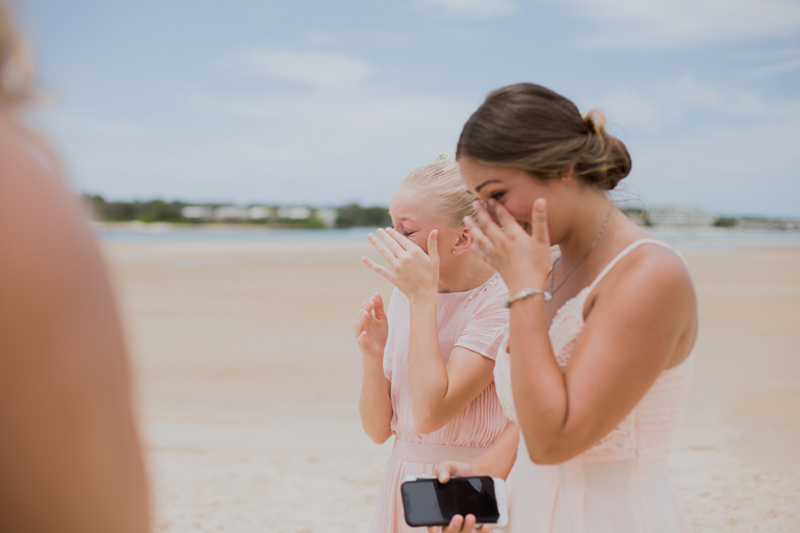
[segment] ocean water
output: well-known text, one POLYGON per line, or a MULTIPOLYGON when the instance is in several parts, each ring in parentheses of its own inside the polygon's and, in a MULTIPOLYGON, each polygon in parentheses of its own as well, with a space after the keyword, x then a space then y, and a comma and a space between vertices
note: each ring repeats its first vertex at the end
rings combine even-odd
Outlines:
MULTIPOLYGON (((374 228, 329 229, 325 230, 300 230, 221 228, 183 228, 177 229, 155 225, 150 228, 125 229, 104 227, 96 230, 98 236, 102 241, 117 242, 277 242, 283 241, 314 242, 366 242, 366 237, 374 228)), ((776 249, 791 249, 800 248, 800 231, 779 231, 709 228, 667 229, 651 228, 647 231, 655 238, 663 241, 682 252, 721 252, 741 250, 776 249)))

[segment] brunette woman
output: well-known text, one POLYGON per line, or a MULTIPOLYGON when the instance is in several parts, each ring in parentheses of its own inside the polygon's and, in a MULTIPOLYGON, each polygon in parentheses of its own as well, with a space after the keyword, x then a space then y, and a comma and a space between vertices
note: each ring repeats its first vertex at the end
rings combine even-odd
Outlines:
MULTIPOLYGON (((648 236, 614 207, 607 195, 631 170, 631 158, 622 142, 605 132, 603 115, 595 111, 583 117, 573 102, 546 88, 531 84, 518 84, 493 91, 462 129, 457 154, 462 176, 471 191, 486 204, 477 206, 480 227, 466 219, 484 259, 498 271, 509 288, 510 326, 494 370, 498 395, 509 418, 517 422, 521 430, 516 462, 508 478, 510 531, 543 533, 682 532, 689 528, 675 496, 667 465, 671 436, 687 397, 692 371, 691 351, 697 334, 696 296, 684 261, 674 250, 648 236), (550 255, 551 244, 557 244, 560 252, 550 255)), ((438 468, 442 480, 455 475, 481 473, 481 466, 449 463, 438 468)), ((473 519, 458 517, 446 531, 472 530, 473 519)))

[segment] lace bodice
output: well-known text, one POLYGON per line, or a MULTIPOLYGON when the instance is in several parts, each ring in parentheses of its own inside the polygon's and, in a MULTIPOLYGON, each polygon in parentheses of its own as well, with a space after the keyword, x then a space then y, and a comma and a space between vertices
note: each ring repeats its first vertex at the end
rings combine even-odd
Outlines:
MULTIPOLYGON (((665 453, 669 451, 671 436, 687 398, 692 374, 692 355, 676 366, 663 372, 636 406, 615 428, 583 454, 586 461, 621 460, 637 456, 665 453)), ((632 244, 611 261, 595 280, 562 306, 557 312, 549 329, 549 335, 556 360, 563 372, 566 368, 584 325, 583 312, 585 302, 593 289, 605 275, 622 257, 641 244, 648 243, 665 244, 651 239, 643 239, 632 244)), ((508 418, 518 423, 512 394, 510 360, 507 347, 508 341, 507 331, 497 355, 494 371, 496 389, 499 400, 508 418)))

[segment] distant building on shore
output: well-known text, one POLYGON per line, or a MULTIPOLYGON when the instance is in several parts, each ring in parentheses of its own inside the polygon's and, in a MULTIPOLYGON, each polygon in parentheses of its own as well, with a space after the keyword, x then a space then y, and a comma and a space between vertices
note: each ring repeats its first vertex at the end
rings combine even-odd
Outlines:
POLYGON ((254 220, 265 220, 271 217, 271 212, 270 208, 263 206, 252 206, 247 209, 247 214, 249 219, 254 220))
POLYGON ((281 207, 277 209, 277 215, 279 219, 298 220, 308 219, 311 215, 311 209, 306 207, 281 207))
POLYGON ((189 205, 182 208, 181 215, 185 218, 191 220, 196 220, 209 219, 213 217, 213 208, 206 206, 189 205))
POLYGON ((685 207, 656 207, 648 211, 646 216, 650 224, 654 226, 677 226, 681 227, 700 226, 711 226, 717 218, 697 208, 685 207))
POLYGON ((235 206, 225 205, 226 206, 221 206, 214 209, 214 219, 221 221, 237 220, 241 221, 246 220, 249 218, 247 209, 235 206))

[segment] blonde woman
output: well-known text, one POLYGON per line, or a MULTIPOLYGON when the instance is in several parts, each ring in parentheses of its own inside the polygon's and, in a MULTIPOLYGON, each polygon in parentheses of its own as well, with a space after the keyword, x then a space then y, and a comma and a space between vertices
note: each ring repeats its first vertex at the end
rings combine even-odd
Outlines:
MULTIPOLYGON (((494 390, 492 371, 508 313, 502 304, 508 293, 499 275, 472 250, 473 234, 462 219, 474 216, 473 198, 460 179, 456 162, 447 159, 416 170, 402 181, 389 204, 393 226, 368 238, 389 265, 384 267, 364 257, 364 263, 396 286, 386 313, 379 293, 366 300, 354 324, 356 339, 363 356, 364 374, 359 407, 364 430, 378 444, 395 435, 393 453, 386 468, 371 531, 377 533, 411 531, 404 521, 399 487, 404 475, 433 474, 437 463, 447 460, 472 461, 498 439, 516 439, 516 428, 508 427, 494 390)), ((490 460, 491 454, 483 454, 496 475, 505 477, 512 461, 490 460)))
MULTIPOLYGON (((469 219, 465 220, 488 264, 497 269, 510 289, 510 333, 499 351, 495 371, 498 395, 508 416, 519 424, 521 436, 514 467, 508 477, 509 531, 539 533, 687 532, 689 527, 674 493, 667 464, 671 436, 687 397, 692 374, 692 349, 697 335, 698 317, 694 288, 682 258, 665 244, 650 237, 615 208, 606 194, 631 170, 631 159, 623 143, 606 132, 601 112, 582 116, 574 104, 557 93, 535 84, 518 84, 493 91, 463 127, 456 154, 465 183, 488 207, 478 207, 481 230, 469 219), (550 255, 550 244, 559 244, 559 253, 550 255)), ((485 466, 448 463, 439 469, 440 477, 480 473, 485 466)), ((470 521, 451 524, 447 532, 472 530, 470 521)))
POLYGON ((45 145, 18 122, 18 115, 34 96, 31 68, 5 2, 0 2, 0 209, 0 423, 0 531, 18 532, 53 531, 72 533, 123 531, 133 533, 149 532, 148 499, 144 467, 134 420, 125 345, 105 265, 76 198, 59 179, 45 145))

